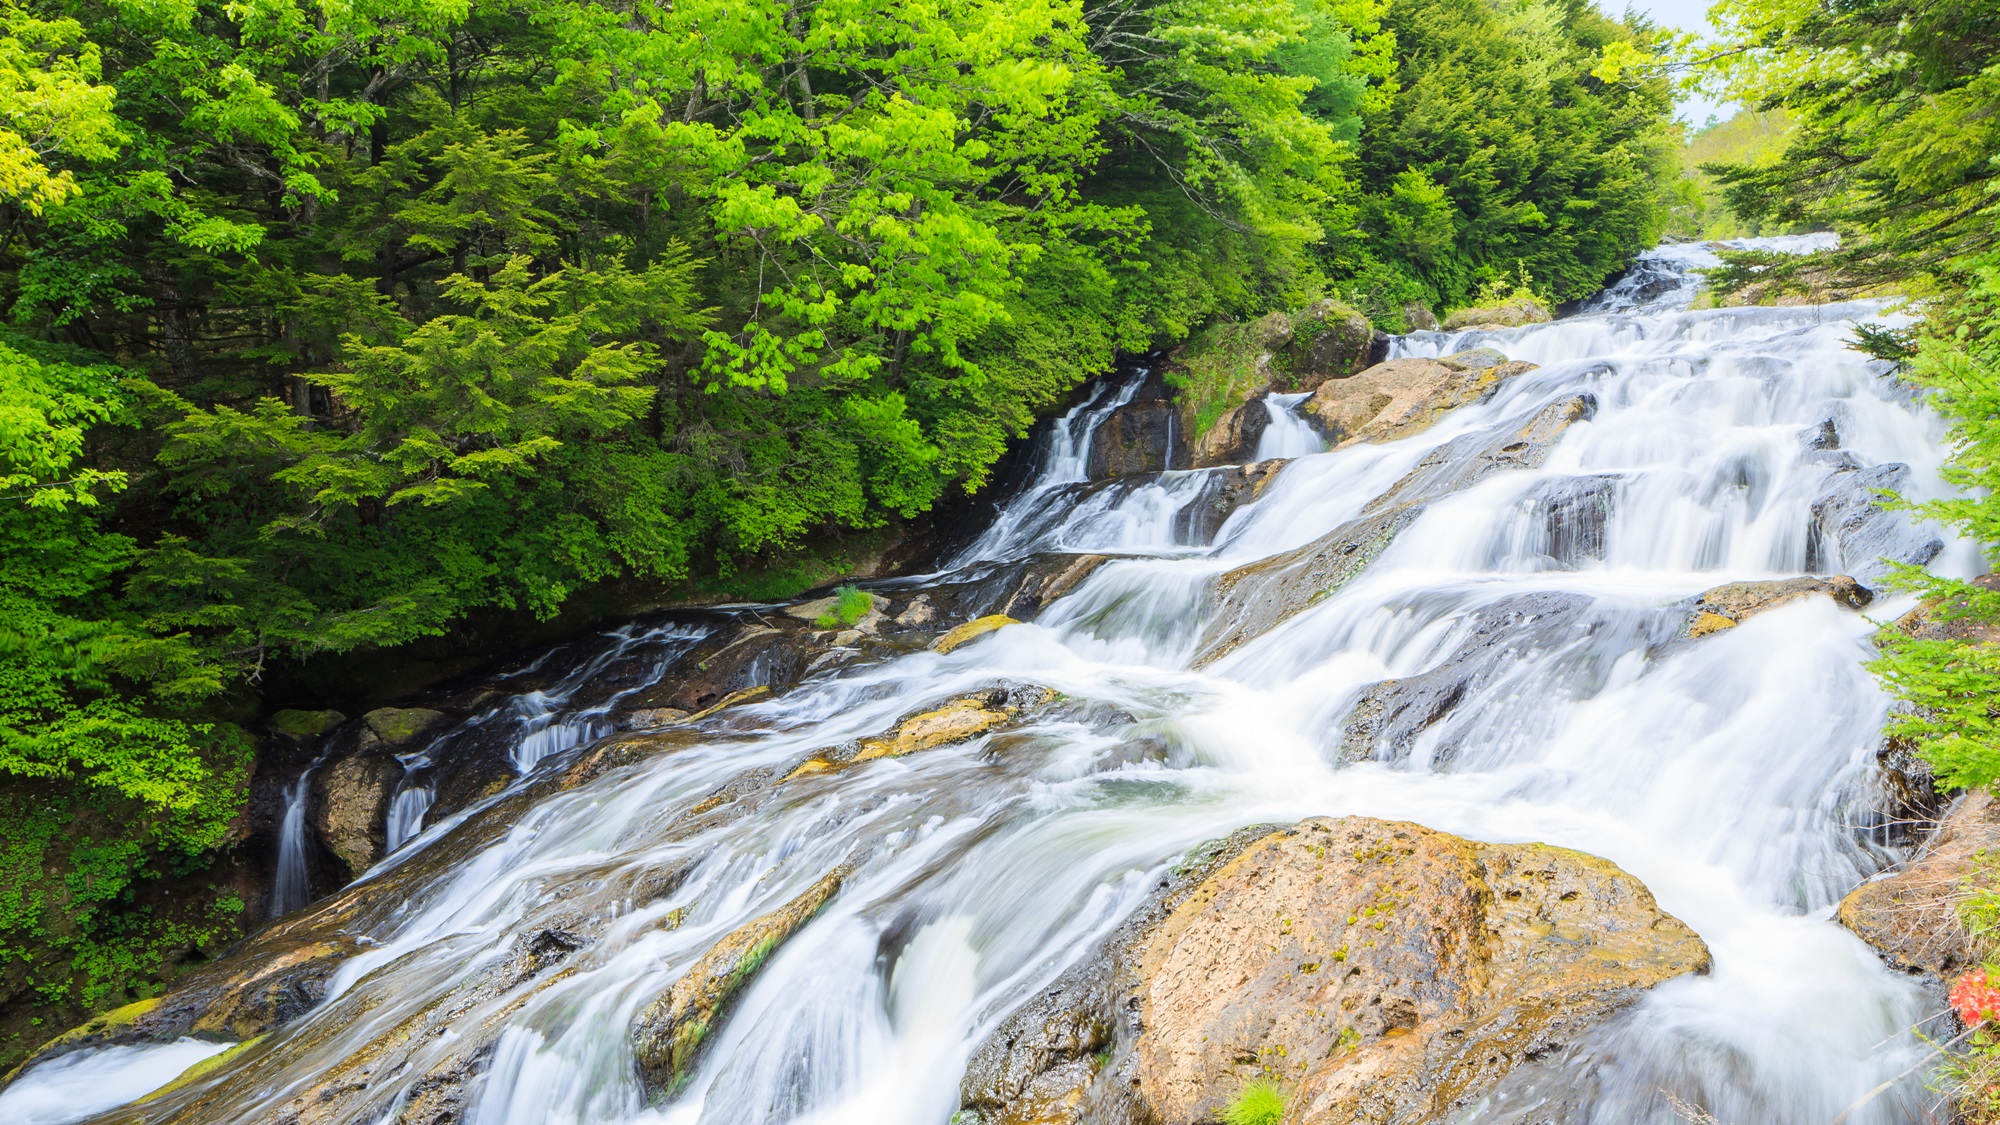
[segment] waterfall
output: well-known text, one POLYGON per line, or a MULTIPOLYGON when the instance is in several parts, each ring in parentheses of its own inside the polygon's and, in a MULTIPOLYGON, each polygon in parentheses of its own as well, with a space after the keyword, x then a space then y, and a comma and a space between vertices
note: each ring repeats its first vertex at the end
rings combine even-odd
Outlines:
POLYGON ((1298 406, 1312 397, 1311 391, 1292 394, 1269 394, 1262 400, 1270 422, 1261 435, 1254 459, 1259 461, 1274 458, 1295 458, 1323 452, 1325 444, 1318 434, 1297 412, 1298 406))
POLYGON ((306 817, 310 799, 310 787, 313 774, 324 759, 323 755, 313 761, 286 790, 284 810, 280 823, 276 871, 269 906, 269 916, 275 919, 310 902, 310 874, 307 861, 306 817))
MULTIPOLYGON (((1291 431, 1296 395, 1271 401, 1273 437, 1293 459, 1201 545, 1181 541, 1169 526, 1210 475, 1183 471, 1094 487, 1083 480, 1092 432, 1138 388, 1132 373, 1106 380, 1038 437, 1035 479, 951 565, 962 570, 1049 549, 1119 553, 1037 617, 942 655, 919 650, 846 664, 574 789, 547 788, 422 834, 466 833, 371 885, 338 923, 364 940, 312 1011, 197 1085, 210 1098, 179 1121, 274 1120, 397 1044, 345 1121, 388 1120, 475 1030, 495 1035, 464 1089, 467 1124, 589 1123, 937 1125, 952 1118, 967 1057, 984 1036, 1128 917, 1188 850, 1245 826, 1348 813, 1409 821, 1484 841, 1540 841, 1604 857, 1636 876, 1713 950, 1713 972, 1671 980, 1564 1050, 1522 1067, 1466 1113, 1465 1122, 1672 1122, 1663 1089, 1735 1123, 1826 1122, 1885 1082, 1851 1125, 1924 1119, 1919 1025, 1936 1005, 1828 917, 1841 895, 1897 857, 1864 829, 1880 784, 1875 754, 1888 701, 1865 668, 1874 623, 1823 598, 1793 602, 1700 641, 1679 638, 1687 600, 1723 582, 1822 571, 1879 577, 1883 553, 1974 574, 1976 550, 1897 514, 1821 522, 1820 511, 1861 512, 1883 478, 1919 499, 1943 496, 1941 426, 1874 362, 1844 347, 1853 322, 1885 318, 1881 304, 1689 310, 1706 250, 1669 246, 1643 259, 1634 282, 1589 314, 1535 327, 1403 336, 1396 355, 1440 355, 1482 345, 1540 366, 1406 439, 1321 454, 1291 431), (636 1077, 630 1022, 722 938, 846 865, 841 893, 775 953, 709 1037, 703 1063, 667 1107, 648 1107, 636 1077), (1391 493, 1414 514, 1357 577, 1224 650, 1217 577, 1327 537, 1391 493), (902 715, 999 684, 1036 684, 1063 701, 1005 734, 747 790, 743 779, 784 777, 806 755, 892 729, 902 715), (1569 425, 1538 466, 1473 471, 1551 405, 1588 401, 1595 412, 1569 425), (1364 700, 1391 684, 1446 699, 1426 726, 1364 723, 1364 700), (477 966, 530 964, 538 942, 577 951, 557 974, 501 976, 490 994, 465 985, 477 966), (409 1032, 447 1010, 454 1035, 409 1032)), ((521 770, 607 731, 603 710, 573 703, 606 666, 583 658, 548 685, 491 708, 478 729, 508 731, 521 770)), ((1870 612, 1887 620, 1910 603, 1885 591, 1870 612)))

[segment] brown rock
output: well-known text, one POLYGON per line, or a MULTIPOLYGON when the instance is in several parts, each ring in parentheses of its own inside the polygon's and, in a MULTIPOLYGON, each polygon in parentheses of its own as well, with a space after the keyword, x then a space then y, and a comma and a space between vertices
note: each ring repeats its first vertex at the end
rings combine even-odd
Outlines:
POLYGON ((1490 349, 1477 349, 1438 359, 1397 359, 1378 364, 1352 377, 1324 382, 1300 411, 1320 429, 1337 448, 1358 443, 1380 443, 1419 433, 1454 408, 1486 398, 1508 378, 1534 369, 1534 365, 1507 361, 1503 355, 1490 349))
POLYGON ((1189 467, 1191 459, 1187 448, 1188 434, 1185 422, 1180 420, 1171 389, 1159 374, 1149 375, 1129 401, 1106 417, 1092 437, 1085 475, 1092 480, 1189 467))
POLYGON ((346 867, 349 879, 356 878, 382 857, 386 849, 386 816, 390 798, 403 773, 402 765, 384 751, 365 750, 338 760, 316 772, 312 782, 311 826, 324 846, 346 867))
POLYGON ((890 734, 820 751, 793 768, 786 778, 836 771, 865 761, 901 756, 967 740, 1007 724, 1052 700, 1053 693, 1039 687, 1002 687, 954 699, 940 707, 904 718, 890 734))
POLYGON ((1696 597, 1690 606, 1693 616, 1688 635, 1698 636, 1728 628, 1755 614, 1808 597, 1826 595, 1844 607, 1859 610, 1871 603, 1874 593, 1854 579, 1844 575, 1827 578, 1803 577, 1781 580, 1733 582, 1713 588, 1696 597), (1709 618, 1721 618, 1721 623, 1709 622, 1705 628, 1702 623, 1709 618))
POLYGON ((1402 310, 1404 321, 1408 331, 1436 331, 1439 327, 1439 322, 1432 310, 1421 302, 1412 302, 1404 306, 1402 310))
POLYGON ((898 626, 913 627, 927 624, 935 618, 936 611, 928 594, 920 594, 911 600, 907 607, 893 619, 898 626))
POLYGON ((1086 962, 1005 1021, 973 1055, 961 1100, 983 1122, 1121 1120, 1176 1125, 1212 1122, 1250 1082, 1280 1080, 1291 1094, 1287 1121, 1301 1125, 1441 1121, 1523 1061, 1555 1049, 1663 980, 1708 968, 1708 951, 1696 934, 1657 907, 1644 885, 1603 859, 1541 844, 1483 845, 1412 824, 1357 818, 1313 819, 1285 831, 1245 831, 1171 880, 1161 899, 1115 936, 1104 957, 1086 962))
POLYGON ((1223 413, 1209 429, 1199 437, 1190 451, 1192 468, 1206 468, 1248 462, 1254 457, 1270 419, 1264 396, 1260 394, 1236 405, 1223 413))
POLYGON ((835 870, 783 906, 748 923, 723 938, 697 961, 670 989, 639 1012, 631 1030, 642 1082, 650 1097, 659 1101, 677 1092, 688 1080, 712 1032, 717 1029, 740 993, 776 949, 812 919, 839 890, 848 873, 844 868, 835 870))
POLYGON ((636 710, 626 716, 624 724, 628 729, 640 730, 657 728, 683 722, 691 718, 691 713, 682 709, 670 707, 655 707, 636 710))
POLYGON ((1862 884, 1841 900, 1838 919, 1898 968, 1945 977, 1982 962, 1993 952, 1990 941, 1977 940, 1966 930, 1956 908, 1968 890, 1991 890, 1996 884, 1994 865, 1981 860, 1980 853, 2000 846, 2000 808, 1988 791, 1969 792, 1947 813, 1918 855, 1899 869, 1862 884))

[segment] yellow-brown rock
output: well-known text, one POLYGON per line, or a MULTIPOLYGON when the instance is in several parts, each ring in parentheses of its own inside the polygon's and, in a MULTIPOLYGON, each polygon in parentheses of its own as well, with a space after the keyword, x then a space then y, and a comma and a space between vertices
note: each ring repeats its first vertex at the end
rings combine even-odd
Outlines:
POLYGON ((951 700, 943 706, 905 718, 887 735, 820 752, 794 767, 786 776, 790 778, 835 771, 861 762, 905 755, 945 745, 962 742, 1009 723, 1025 711, 1038 707, 1054 696, 1044 688, 998 688, 951 700))
POLYGON ((1691 618, 1687 630, 1687 637, 1698 638, 1731 628, 1751 616, 1795 601, 1825 595, 1844 607, 1858 610, 1870 604, 1874 593, 1851 577, 1842 575, 1830 577, 1800 577, 1791 579, 1735 582, 1717 586, 1697 596, 1690 605, 1691 618))
POLYGON ((1522 1061, 1556 1048, 1663 980, 1708 968, 1707 947, 1686 926, 1660 910, 1641 882, 1602 858, 1540 844, 1483 844, 1410 824, 1358 818, 1308 820, 1288 830, 1245 833, 1207 860, 1115 938, 1109 953, 1047 989, 998 1028, 969 1065, 961 1100, 986 1125, 1141 1119, 1171 1125, 1214 1122, 1239 1091, 1254 1081, 1278 1081, 1289 1091, 1288 1125, 1381 1125, 1444 1121, 1522 1061))
POLYGON ((677 1093, 691 1075, 712 1032, 718 1028, 736 998, 777 948, 811 920, 838 892, 849 871, 843 868, 833 871, 781 907, 732 931, 700 958, 671 988, 640 1011, 631 1031, 643 1086, 656 1101, 677 1093))
POLYGON ((1739 623, 1730 617, 1710 612, 1701 612, 1696 615, 1687 630, 1687 635, 1694 640, 1735 627, 1739 623))
POLYGON ((1948 812, 1916 857, 1897 870, 1863 884, 1844 897, 1838 912, 1839 921, 1900 969, 1945 976, 1984 961, 1994 953, 1990 943, 1978 941, 1966 930, 1957 909, 1967 891, 1993 888, 1996 882, 1995 864, 1979 854, 2000 847, 2000 807, 1986 790, 1970 792, 1948 812))
POLYGON ((853 760, 858 762, 887 757, 897 757, 943 745, 967 740, 1008 721, 1011 716, 1009 711, 987 707, 980 698, 956 700, 939 709, 917 715, 903 722, 890 738, 864 741, 853 760))
POLYGON ((1017 619, 1001 614, 992 614, 978 618, 955 627, 933 641, 930 648, 941 655, 946 654, 977 638, 1007 626, 1020 623, 1017 619))
POLYGON ((1406 437, 1426 429, 1451 410, 1487 397, 1509 378, 1534 369, 1534 365, 1507 361, 1504 355, 1490 349, 1477 349, 1437 359, 1408 358, 1385 361, 1346 379, 1332 379, 1322 384, 1302 408, 1338 448, 1359 443, 1380 443, 1406 437))

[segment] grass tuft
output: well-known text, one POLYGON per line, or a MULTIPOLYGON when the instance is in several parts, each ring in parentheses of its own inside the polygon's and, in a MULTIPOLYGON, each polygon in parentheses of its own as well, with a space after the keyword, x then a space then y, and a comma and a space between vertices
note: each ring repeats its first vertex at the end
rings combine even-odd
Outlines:
POLYGON ((1276 1084, 1268 1082, 1255 1082, 1244 1088, 1223 1113, 1224 1125, 1278 1125, 1286 1112, 1286 1096, 1276 1084))

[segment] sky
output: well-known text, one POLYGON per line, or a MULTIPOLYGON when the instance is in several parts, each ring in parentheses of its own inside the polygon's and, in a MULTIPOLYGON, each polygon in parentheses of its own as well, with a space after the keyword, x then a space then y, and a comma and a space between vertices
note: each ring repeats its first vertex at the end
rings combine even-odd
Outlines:
MULTIPOLYGON (((1628 0, 1599 0, 1600 7, 1614 17, 1621 16, 1628 6, 1648 15, 1658 23, 1704 34, 1713 34, 1705 12, 1714 0, 1628 0)), ((1725 105, 1704 97, 1689 95, 1681 105, 1679 117, 1699 127, 1712 115, 1726 120, 1736 108, 1732 105, 1725 105)))

